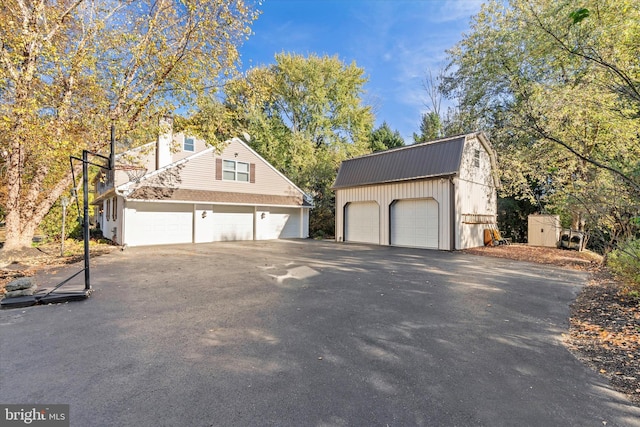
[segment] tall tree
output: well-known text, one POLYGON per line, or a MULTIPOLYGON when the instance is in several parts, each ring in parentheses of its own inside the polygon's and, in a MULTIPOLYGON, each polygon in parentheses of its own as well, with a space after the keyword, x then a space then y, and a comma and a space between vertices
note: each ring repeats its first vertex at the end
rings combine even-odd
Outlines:
POLYGON ((385 121, 380 127, 372 131, 370 139, 370 149, 375 152, 406 145, 399 131, 393 131, 385 121))
POLYGON ((82 150, 101 151, 105 148, 110 124, 116 123, 122 137, 141 131, 140 122, 151 121, 160 112, 191 105, 198 94, 214 86, 220 74, 231 72, 238 57, 236 47, 250 32, 249 26, 256 16, 254 10, 242 0, 134 0, 123 2, 74 0, 45 1, 5 0, 0 7, 0 150, 3 164, 3 184, 6 188, 2 202, 6 210, 6 250, 29 247, 37 225, 70 183, 68 155, 79 155, 82 150))
POLYGON ((508 194, 533 199, 534 190, 541 192, 546 208, 569 212, 574 217, 573 226, 579 226, 586 220, 592 231, 608 235, 612 240, 627 232, 630 219, 637 215, 640 185, 640 138, 638 131, 640 112, 640 70, 637 65, 640 49, 640 12, 631 0, 586 0, 578 4, 573 1, 533 0, 512 2, 490 1, 472 21, 472 31, 449 52, 453 72, 444 85, 448 94, 459 99, 461 111, 490 132, 501 159, 504 188, 508 194))
POLYGON ((419 134, 413 132, 413 138, 415 143, 418 143, 430 141, 440 138, 442 135, 442 123, 439 114, 433 111, 421 115, 420 132, 419 134))
POLYGON ((302 189, 313 196, 316 208, 312 211, 310 227, 312 232, 333 233, 334 196, 330 189, 341 161, 349 157, 369 152, 369 139, 373 121, 371 108, 362 104, 363 86, 367 80, 362 69, 353 64, 346 64, 336 57, 310 55, 306 57, 292 54, 282 53, 276 55, 274 65, 255 68, 249 71, 244 78, 232 81, 225 88, 227 108, 236 115, 238 127, 249 133, 251 146, 278 169, 293 180, 302 189))

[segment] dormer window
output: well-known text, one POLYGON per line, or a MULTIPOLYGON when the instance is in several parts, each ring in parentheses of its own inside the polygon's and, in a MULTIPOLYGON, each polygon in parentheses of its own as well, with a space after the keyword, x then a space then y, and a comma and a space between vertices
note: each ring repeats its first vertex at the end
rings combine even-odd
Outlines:
POLYGON ((194 138, 185 137, 183 147, 183 151, 194 152, 195 150, 195 142, 194 138))

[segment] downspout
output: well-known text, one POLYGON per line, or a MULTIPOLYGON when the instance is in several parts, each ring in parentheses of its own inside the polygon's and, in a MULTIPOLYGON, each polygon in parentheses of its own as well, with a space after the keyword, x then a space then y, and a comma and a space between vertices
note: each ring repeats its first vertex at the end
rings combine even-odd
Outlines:
POLYGON ((122 202, 121 223, 121 244, 123 248, 126 244, 125 240, 124 242, 125 234, 125 224, 126 214, 125 216, 126 208, 126 200, 123 196, 122 198, 122 202))
POLYGON ((454 176, 449 176, 450 210, 450 251, 456 251, 456 231, 457 227, 456 218, 456 196, 455 191, 454 176))

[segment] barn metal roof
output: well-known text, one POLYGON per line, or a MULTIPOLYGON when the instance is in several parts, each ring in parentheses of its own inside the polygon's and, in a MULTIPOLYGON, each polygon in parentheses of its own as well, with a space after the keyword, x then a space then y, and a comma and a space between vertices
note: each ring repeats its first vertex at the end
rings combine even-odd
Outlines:
POLYGON ((433 177, 452 175, 459 171, 464 144, 467 135, 462 135, 435 141, 407 146, 375 153, 343 161, 341 165, 333 189, 341 188, 433 177))

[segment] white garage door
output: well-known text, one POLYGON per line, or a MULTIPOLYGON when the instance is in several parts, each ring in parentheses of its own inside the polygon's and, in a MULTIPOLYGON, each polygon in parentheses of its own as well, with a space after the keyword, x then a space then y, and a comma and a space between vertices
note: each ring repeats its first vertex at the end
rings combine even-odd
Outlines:
POLYGON ((284 238, 297 238, 301 237, 300 232, 301 222, 301 214, 300 209, 294 208, 259 207, 257 212, 256 227, 257 240, 266 240, 284 238))
POLYGON ((432 199, 408 199, 396 201, 391 207, 391 245, 428 248, 438 248, 438 205, 436 201, 432 199))
POLYGON ((187 205, 163 203, 140 203, 132 202, 127 205, 125 224, 125 231, 126 235, 124 240, 127 245, 134 246, 165 244, 192 243, 192 229, 193 205, 187 205))
POLYGON ((379 209, 377 202, 352 202, 347 205, 345 209, 345 222, 344 227, 345 237, 345 241, 380 244, 379 209))
POLYGON ((253 240, 253 227, 254 207, 233 206, 215 205, 213 208, 213 241, 230 241, 253 240))

